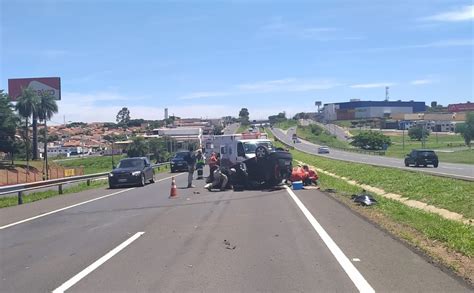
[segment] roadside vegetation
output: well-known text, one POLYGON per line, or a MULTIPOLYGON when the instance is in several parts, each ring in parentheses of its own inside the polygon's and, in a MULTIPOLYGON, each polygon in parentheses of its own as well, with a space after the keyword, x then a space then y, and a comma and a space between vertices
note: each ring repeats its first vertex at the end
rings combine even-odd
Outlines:
MULTIPOLYGON (((342 180, 322 173, 320 177, 320 185, 322 190, 331 189, 337 190, 335 196, 352 208, 413 245, 422 249, 431 256, 457 271, 460 275, 473 281, 474 269, 472 263, 465 264, 474 256, 474 226, 442 218, 441 216, 410 207, 399 202, 375 195, 378 204, 369 208, 358 207, 351 202, 350 196, 361 191, 361 189, 342 180)), ((437 177, 429 175, 400 170, 354 163, 348 163, 308 154, 292 149, 290 151, 295 159, 317 167, 335 174, 349 178, 363 184, 381 188, 388 192, 398 193, 405 197, 423 202, 461 214, 467 218, 474 218, 474 201, 472 195, 474 188, 474 183, 460 180, 437 177)), ((276 142, 277 146, 286 147, 279 142, 276 142)), ((269 137, 274 138, 270 132, 269 137)))
MULTIPOLYGON (((472 149, 468 149, 465 145, 464 138, 458 134, 432 134, 426 138, 424 148, 436 150, 441 163, 444 162, 470 164, 474 164, 474 152, 472 149)), ((403 158, 413 149, 417 149, 422 148, 422 142, 415 139, 410 139, 405 130, 405 134, 398 132, 384 132, 391 140, 391 144, 386 151, 386 156, 392 157, 403 158)), ((362 132, 357 129, 351 129, 350 131, 354 136, 362 132)))
POLYGON ((292 119, 289 119, 282 121, 275 124, 274 127, 279 128, 285 130, 289 129, 289 128, 297 126, 298 122, 297 120, 292 119))
MULTIPOLYGON (((84 175, 105 172, 112 170, 112 156, 95 156, 93 157, 86 157, 70 159, 55 161, 54 163, 64 167, 75 167, 84 166, 84 175)), ((113 157, 115 166, 121 159, 125 157, 124 155, 117 155, 113 157)))
POLYGON ((240 124, 238 129, 236 131, 237 134, 243 133, 248 131, 249 126, 250 127, 249 125, 241 124, 240 124))
POLYGON ((308 126, 297 126, 297 135, 302 138, 313 143, 321 145, 326 145, 330 147, 339 148, 351 148, 351 146, 346 142, 339 140, 333 135, 332 135, 326 130, 320 126, 315 124, 312 124, 308 126))

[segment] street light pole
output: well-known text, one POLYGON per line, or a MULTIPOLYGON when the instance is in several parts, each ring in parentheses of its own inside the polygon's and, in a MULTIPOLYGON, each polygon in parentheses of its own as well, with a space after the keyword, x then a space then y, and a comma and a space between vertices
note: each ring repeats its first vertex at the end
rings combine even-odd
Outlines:
POLYGON ((405 124, 402 129, 402 147, 404 151, 405 149, 405 138, 404 138, 405 124))
POLYGON ((112 160, 112 167, 113 169, 115 165, 114 162, 114 142, 112 139, 112 158, 111 156, 112 160))

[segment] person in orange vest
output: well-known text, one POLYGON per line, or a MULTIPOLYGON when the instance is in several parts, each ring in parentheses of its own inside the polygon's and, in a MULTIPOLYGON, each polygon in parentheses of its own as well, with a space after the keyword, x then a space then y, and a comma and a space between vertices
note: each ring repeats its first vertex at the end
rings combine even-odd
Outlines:
POLYGON ((212 152, 208 163, 210 172, 207 181, 207 183, 210 183, 214 181, 214 172, 219 164, 219 160, 216 153, 214 152, 212 152))
POLYGON ((308 174, 301 166, 301 165, 296 166, 298 167, 293 168, 292 173, 290 179, 291 182, 299 181, 303 181, 303 182, 307 179, 308 175, 308 174))
POLYGON ((319 177, 316 171, 312 169, 310 169, 306 164, 305 166, 304 164, 303 169, 307 174, 307 176, 304 181, 303 180, 304 185, 313 185, 311 184, 318 185, 316 181, 320 178, 319 177))

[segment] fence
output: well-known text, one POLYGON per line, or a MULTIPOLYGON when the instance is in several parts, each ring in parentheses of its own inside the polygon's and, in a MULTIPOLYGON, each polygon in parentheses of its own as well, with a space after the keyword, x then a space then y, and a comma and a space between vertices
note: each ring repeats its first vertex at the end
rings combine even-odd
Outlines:
MULTIPOLYGON (((43 180, 44 173, 35 169, 28 172, 24 169, 4 169, 0 171, 0 186, 11 185, 16 184, 37 182, 43 180)), ((48 168, 49 172, 49 179, 57 179, 67 177, 84 175, 84 167, 70 168, 58 167, 48 168)))

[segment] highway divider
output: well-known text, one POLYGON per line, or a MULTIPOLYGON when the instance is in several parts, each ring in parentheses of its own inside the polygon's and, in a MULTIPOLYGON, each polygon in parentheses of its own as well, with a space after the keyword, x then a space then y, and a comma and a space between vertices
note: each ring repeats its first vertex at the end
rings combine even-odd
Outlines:
MULTIPOLYGON (((0 196, 17 193, 18 197, 18 205, 23 204, 23 196, 25 192, 42 188, 57 187, 59 195, 63 193, 63 185, 74 183, 87 181, 87 185, 90 185, 91 180, 95 180, 99 179, 106 178, 110 172, 103 172, 99 173, 79 176, 75 176, 63 178, 27 183, 0 187, 0 196)), ((166 162, 152 165, 153 168, 159 169, 162 167, 168 168, 170 162, 166 162)))

